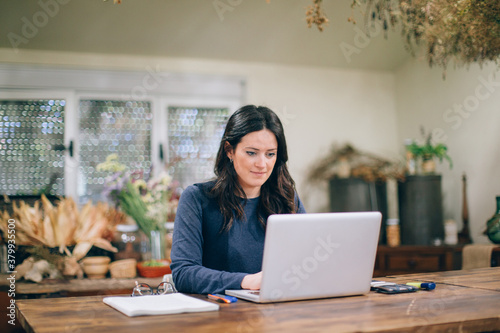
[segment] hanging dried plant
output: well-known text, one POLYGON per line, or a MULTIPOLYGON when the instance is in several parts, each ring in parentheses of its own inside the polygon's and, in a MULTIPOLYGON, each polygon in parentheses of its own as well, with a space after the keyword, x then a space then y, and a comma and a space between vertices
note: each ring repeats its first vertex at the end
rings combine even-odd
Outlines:
MULTIPOLYGON (((425 48, 428 63, 431 67, 435 65, 443 68, 444 72, 453 59, 456 66, 466 66, 476 62, 481 65, 489 60, 499 64, 500 46, 500 0, 463 0, 459 1, 441 0, 353 0, 351 8, 364 7, 365 23, 367 25, 375 21, 381 22, 385 30, 391 27, 400 27, 408 50, 414 55, 417 48, 421 45, 425 48)), ((356 23, 353 15, 347 20, 356 23)))
POLYGON ((329 20, 328 19, 325 14, 321 6, 322 2, 322 0, 313 0, 313 4, 307 7, 306 10, 306 21, 309 28, 311 28, 313 24, 316 25, 319 31, 323 31, 324 29, 323 25, 328 25, 329 20))

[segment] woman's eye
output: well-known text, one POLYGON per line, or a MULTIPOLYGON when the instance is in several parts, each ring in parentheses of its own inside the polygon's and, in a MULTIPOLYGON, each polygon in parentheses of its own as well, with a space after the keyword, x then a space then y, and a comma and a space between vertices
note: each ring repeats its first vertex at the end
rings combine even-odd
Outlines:
POLYGON ((276 156, 276 153, 268 153, 268 155, 267 153, 268 157, 272 158, 272 157, 276 156))
POLYGON ((254 156, 256 153, 252 151, 247 151, 247 154, 250 156, 254 156))

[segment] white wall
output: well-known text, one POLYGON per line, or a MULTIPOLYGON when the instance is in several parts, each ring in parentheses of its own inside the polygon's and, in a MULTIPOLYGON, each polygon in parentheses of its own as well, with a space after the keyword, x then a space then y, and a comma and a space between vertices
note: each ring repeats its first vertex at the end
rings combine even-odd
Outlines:
POLYGON ((248 79, 248 102, 268 105, 279 114, 285 127, 290 159, 289 164, 300 194, 305 203, 307 210, 313 212, 329 210, 327 183, 325 182, 322 187, 307 185, 306 178, 309 169, 321 158, 328 154, 333 143, 342 144, 349 142, 359 149, 394 158, 397 150, 393 75, 389 73, 332 70, 264 65, 252 66, 246 74, 248 79))
POLYGON ((411 60, 396 72, 396 96, 398 116, 398 141, 402 143, 405 138, 421 139, 419 129, 422 124, 427 130, 438 128, 440 141, 448 145, 449 153, 454 163, 453 170, 449 169, 447 163, 440 165, 438 170, 443 176, 444 217, 454 219, 459 225, 459 231, 462 227, 462 175, 465 171, 467 178, 467 193, 470 229, 474 242, 483 243, 490 242, 482 234, 487 220, 492 216, 496 209, 495 197, 500 193, 500 70, 492 64, 481 68, 475 64, 468 69, 448 69, 446 79, 442 79, 442 72, 439 68, 431 69, 424 63, 411 60))
POLYGON ((246 103, 265 105, 270 107, 279 114, 284 124, 288 142, 290 159, 289 166, 307 210, 311 212, 324 211, 328 209, 328 194, 326 186, 310 188, 304 180, 308 170, 315 162, 326 154, 333 143, 343 144, 349 142, 357 148, 389 158, 396 158, 400 141, 397 137, 394 76, 391 72, 375 72, 275 65, 255 63, 163 58, 155 58, 92 54, 31 51, 21 51, 15 56, 7 49, 0 49, 0 62, 8 63, 45 65, 50 67, 89 68, 117 70, 134 70, 146 72, 147 67, 163 72, 193 73, 242 76, 246 78, 247 86, 246 103))

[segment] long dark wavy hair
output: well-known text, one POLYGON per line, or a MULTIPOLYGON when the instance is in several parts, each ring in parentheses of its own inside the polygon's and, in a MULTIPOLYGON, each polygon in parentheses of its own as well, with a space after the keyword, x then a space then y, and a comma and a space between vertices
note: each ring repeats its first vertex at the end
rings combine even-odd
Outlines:
POLYGON ((288 159, 287 148, 283 127, 278 117, 271 109, 261 106, 247 105, 237 110, 229 119, 224 132, 217 155, 214 169, 216 177, 215 184, 211 191, 218 203, 224 218, 223 230, 230 230, 235 218, 244 219, 244 210, 241 198, 247 200, 246 194, 239 183, 237 174, 227 155, 228 142, 231 148, 235 149, 245 135, 268 128, 276 137, 278 145, 277 158, 271 175, 261 188, 260 195, 260 202, 258 208, 258 217, 260 222, 264 227, 268 216, 272 214, 294 213, 298 210, 295 198, 295 184, 288 171, 286 163, 288 159))

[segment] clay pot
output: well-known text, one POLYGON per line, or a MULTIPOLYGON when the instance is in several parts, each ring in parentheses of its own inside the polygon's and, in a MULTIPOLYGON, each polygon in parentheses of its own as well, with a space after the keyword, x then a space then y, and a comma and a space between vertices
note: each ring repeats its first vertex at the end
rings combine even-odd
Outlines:
POLYGON ((89 279, 101 279, 105 278, 109 268, 110 257, 98 256, 100 257, 86 257, 82 260, 82 264, 83 270, 89 279))

